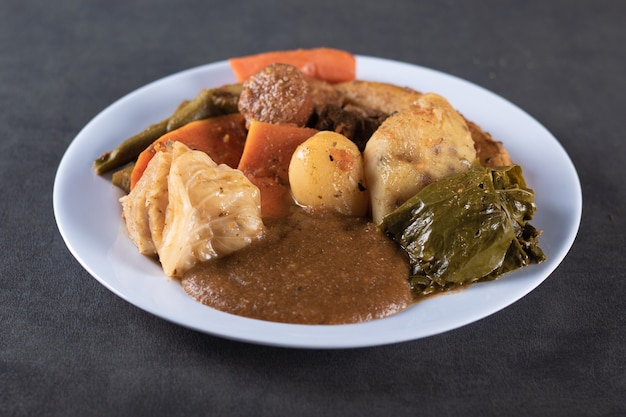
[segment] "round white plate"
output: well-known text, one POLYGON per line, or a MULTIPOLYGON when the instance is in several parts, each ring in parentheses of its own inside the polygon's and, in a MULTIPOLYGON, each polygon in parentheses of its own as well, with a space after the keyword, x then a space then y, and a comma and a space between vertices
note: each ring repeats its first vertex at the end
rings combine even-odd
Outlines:
POLYGON ((389 82, 443 95, 467 118, 476 122, 506 146, 515 162, 522 165, 527 183, 535 192, 538 209, 532 224, 543 232, 539 242, 548 260, 540 265, 532 265, 504 276, 498 280, 474 285, 466 289, 420 302, 399 314, 387 318, 359 324, 322 326, 284 324, 255 320, 224 313, 200 304, 186 295, 177 281, 166 277, 157 263, 139 254, 127 235, 120 214, 120 190, 110 184, 110 176, 97 176, 92 170, 92 161, 104 152, 112 149, 124 139, 169 115, 181 101, 195 96, 201 89, 235 82, 234 77, 226 61, 193 68, 153 82, 123 97, 104 110, 86 125, 70 145, 60 163, 55 181, 53 199, 56 222, 69 250, 86 270, 109 290, 136 306, 159 317, 201 332, 236 340, 268 345, 304 348, 342 348, 372 346, 418 339, 454 329, 481 319, 506 307, 532 291, 554 271, 567 254, 577 234, 582 212, 582 193, 577 173, 569 157, 559 143, 540 123, 508 101, 480 87, 458 78, 419 66, 371 57, 357 56, 357 78, 389 82))

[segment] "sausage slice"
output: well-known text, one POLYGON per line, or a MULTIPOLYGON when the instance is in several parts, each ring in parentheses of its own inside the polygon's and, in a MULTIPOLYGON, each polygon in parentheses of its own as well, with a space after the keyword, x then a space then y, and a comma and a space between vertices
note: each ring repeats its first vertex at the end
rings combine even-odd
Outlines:
POLYGON ((252 119, 269 123, 288 123, 300 126, 305 126, 314 111, 313 101, 310 92, 309 84, 303 74, 295 66, 279 63, 275 63, 266 67, 244 82, 238 105, 239 111, 245 116, 248 127, 252 119))

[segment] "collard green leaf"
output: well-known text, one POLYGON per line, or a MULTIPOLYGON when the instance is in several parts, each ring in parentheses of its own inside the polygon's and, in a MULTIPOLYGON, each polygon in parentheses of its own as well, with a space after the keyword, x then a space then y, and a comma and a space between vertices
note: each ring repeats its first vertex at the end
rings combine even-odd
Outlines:
POLYGON ((402 246, 408 254, 411 266, 410 282, 416 294, 425 294, 480 280, 493 279, 502 274, 523 266, 533 261, 540 262, 545 258, 538 244, 539 232, 527 222, 533 218, 535 208, 533 191, 527 188, 520 167, 516 165, 511 167, 493 168, 475 167, 468 171, 438 181, 428 186, 384 218, 381 226, 383 231, 402 246))

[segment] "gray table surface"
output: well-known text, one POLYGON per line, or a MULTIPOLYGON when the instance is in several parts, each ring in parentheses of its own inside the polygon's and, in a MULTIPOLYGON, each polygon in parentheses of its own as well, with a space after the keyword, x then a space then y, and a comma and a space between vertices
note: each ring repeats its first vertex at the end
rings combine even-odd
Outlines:
POLYGON ((524 416, 626 416, 626 278, 624 254, 626 140, 624 134, 626 99, 626 2, 608 0, 444 1, 267 1, 61 0, 57 1, 5 0, 0 3, 0 252, 0 416, 80 415, 85 416, 195 415, 524 416), (113 294, 91 277, 70 254, 58 232, 52 208, 53 181, 61 157, 80 129, 114 100, 155 79, 198 65, 259 51, 330 45, 356 53, 410 62, 459 76, 501 95, 533 115, 557 137, 574 162, 583 185, 584 211, 578 237, 568 257, 542 285, 518 302, 492 316, 459 329, 424 339, 379 347, 339 350, 294 350, 241 343, 195 332, 150 315, 113 294))

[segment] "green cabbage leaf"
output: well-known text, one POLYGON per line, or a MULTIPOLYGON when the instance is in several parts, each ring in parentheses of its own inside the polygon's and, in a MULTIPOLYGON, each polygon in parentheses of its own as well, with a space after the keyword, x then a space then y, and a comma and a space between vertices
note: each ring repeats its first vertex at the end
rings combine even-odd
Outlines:
POLYGON ((411 268, 409 281, 415 295, 426 295, 474 282, 494 279, 503 274, 533 263, 543 262, 545 256, 538 243, 540 232, 529 223, 535 213, 534 192, 527 187, 519 165, 494 168, 475 167, 466 172, 439 180, 427 186, 383 219, 381 226, 382 231, 399 244, 408 254, 411 268))

